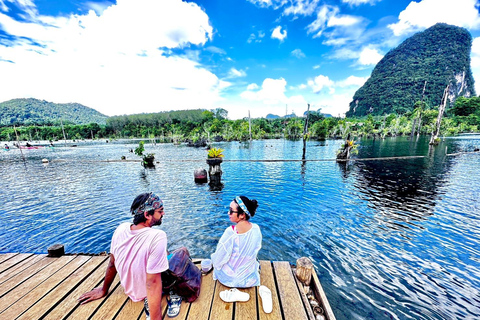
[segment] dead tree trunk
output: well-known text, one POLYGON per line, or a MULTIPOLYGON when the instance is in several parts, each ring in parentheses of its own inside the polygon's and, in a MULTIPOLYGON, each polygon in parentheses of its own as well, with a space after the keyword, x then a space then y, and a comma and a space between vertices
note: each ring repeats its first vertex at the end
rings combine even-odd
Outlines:
POLYGON ((432 134, 429 144, 432 145, 438 145, 438 138, 440 131, 441 122, 446 106, 448 95, 449 86, 448 84, 445 90, 444 89, 444 94, 442 100, 442 101, 439 107, 439 111, 434 131, 432 134))
POLYGON ((303 149, 302 160, 305 160, 306 148, 306 143, 308 128, 309 112, 310 104, 308 104, 307 113, 304 126, 303 137, 303 149))

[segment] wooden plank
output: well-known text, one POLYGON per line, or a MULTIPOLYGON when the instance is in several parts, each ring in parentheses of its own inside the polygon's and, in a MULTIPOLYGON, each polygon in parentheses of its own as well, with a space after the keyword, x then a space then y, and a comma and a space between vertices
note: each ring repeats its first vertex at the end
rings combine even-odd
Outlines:
MULTIPOLYGON (((25 313, 21 315, 18 319, 37 319, 42 317, 56 304, 60 301, 72 290, 80 283, 102 262, 107 258, 104 256, 94 256, 92 257, 84 256, 90 258, 82 266, 69 276, 61 283, 46 295, 25 313)), ((63 269, 58 272, 64 272, 63 269)), ((51 281, 50 278, 46 281, 51 281)))
POLYGON ((232 319, 234 303, 227 303, 222 300, 218 294, 222 291, 231 289, 222 284, 217 280, 215 285, 215 289, 213 299, 211 311, 209 319, 215 320, 220 319, 232 319))
POLYGON ((94 288, 103 283, 103 281, 108 263, 108 256, 106 257, 101 257, 107 259, 99 265, 91 275, 87 278, 72 292, 66 297, 52 310, 46 315, 44 319, 52 320, 56 320, 61 319, 70 313, 79 305, 78 301, 78 297, 82 294, 94 288))
POLYGON ((312 274, 313 290, 316 297, 319 302, 321 303, 325 313, 327 319, 330 320, 334 320, 336 319, 322 286, 318 277, 315 271, 312 274))
POLYGON ((2 312, 11 305, 28 293, 34 289, 46 279, 69 262, 74 259, 74 256, 63 256, 59 258, 51 258, 53 262, 48 265, 48 267, 44 268, 36 273, 25 281, 20 284, 4 295, 0 301, 0 312, 2 312))
POLYGON ((255 286, 251 288, 239 288, 239 291, 245 292, 250 295, 250 299, 245 302, 235 302, 235 315, 234 320, 249 320, 257 318, 257 291, 255 286))
POLYGON ((258 294, 258 298, 259 320, 279 320, 283 319, 282 316, 278 295, 271 262, 262 260, 260 261, 261 271, 260 269, 261 277, 261 285, 264 285, 271 290, 272 294, 272 313, 266 314, 263 310, 261 297, 258 294))
POLYGON ((24 270, 40 260, 46 257, 46 256, 47 255, 44 254, 40 255, 33 255, 12 267, 6 272, 0 274, 0 284, 11 278, 24 270))
MULTIPOLYGON (((115 290, 118 285, 120 285, 119 278, 118 273, 111 285, 109 294, 101 299, 98 299, 83 305, 79 305, 68 317, 68 319, 75 319, 82 320, 89 319, 96 312, 97 308, 104 303, 115 290)), ((102 281, 105 274, 106 269, 103 269, 103 274, 102 281)), ((103 280, 99 285, 103 284, 103 280)), ((87 288, 84 292, 89 290, 87 288)), ((78 299, 78 295, 76 298, 78 299)))
POLYGON ((128 299, 126 303, 120 312, 115 319, 116 320, 126 320, 139 319, 143 312, 144 306, 144 301, 134 302, 130 299, 128 299))
POLYGON ((213 271, 208 274, 202 276, 202 282, 201 287, 200 294, 196 301, 192 302, 188 313, 188 318, 184 318, 192 320, 201 319, 208 319, 215 291, 215 282, 213 279, 213 271))
POLYGON ((0 254, 0 264, 4 262, 18 254, 19 253, 7 253, 3 254, 0 254))
POLYGON ((125 293, 122 285, 118 285, 117 287, 90 319, 95 320, 101 320, 114 319, 115 316, 126 302, 129 297, 125 293))
POLYGON ((16 275, 3 282, 0 286, 0 297, 4 296, 6 293, 14 288, 31 277, 44 268, 49 265, 56 261, 59 258, 50 258, 46 257, 46 258, 40 260, 16 275))
POLYGON ((299 291, 303 304, 309 319, 314 320, 315 320, 315 317, 312 308, 308 299, 306 295, 305 290, 307 290, 308 292, 309 286, 304 285, 295 275, 296 275, 295 269, 292 269, 294 276, 293 276, 296 282, 297 287, 299 291))
POLYGON ((303 303, 294 280, 291 268, 289 263, 284 261, 280 262, 276 261, 278 262, 273 262, 275 275, 277 281, 280 300, 281 305, 285 319, 294 320, 298 319, 302 320, 309 319, 303 306, 303 303))
MULTIPOLYGON (((52 275, 48 277, 40 284, 34 288, 30 287, 29 292, 23 295, 15 296, 21 298, 1 313, 2 317, 6 319, 15 319, 18 317, 54 288, 72 273, 76 270, 88 260, 91 258, 88 256, 77 256, 57 271, 49 270, 52 275)), ((38 318, 34 315, 33 319, 38 318)))
POLYGON ((0 273, 1 273, 17 264, 31 256, 33 255, 31 254, 19 254, 15 256, 0 264, 0 273))

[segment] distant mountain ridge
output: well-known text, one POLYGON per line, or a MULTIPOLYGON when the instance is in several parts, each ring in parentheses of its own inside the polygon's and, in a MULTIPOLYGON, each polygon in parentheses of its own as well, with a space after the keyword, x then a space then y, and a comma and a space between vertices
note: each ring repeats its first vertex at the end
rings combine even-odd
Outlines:
POLYGON ((459 96, 470 97, 475 95, 474 81, 470 67, 470 54, 472 42, 472 37, 466 29, 442 23, 438 23, 422 32, 417 33, 386 54, 375 67, 370 77, 364 85, 356 91, 346 116, 363 116, 368 114, 379 115, 394 113, 401 114, 414 109, 415 102, 422 100, 422 94, 425 86, 424 100, 431 109, 440 104, 446 86, 450 83, 448 99, 451 105, 459 96))
POLYGON ((62 121, 63 123, 80 124, 88 124, 90 123, 105 124, 108 117, 93 109, 77 103, 70 103, 60 104, 32 98, 14 99, 0 103, 0 125, 7 126, 15 124, 30 125, 54 124, 58 125, 62 121))

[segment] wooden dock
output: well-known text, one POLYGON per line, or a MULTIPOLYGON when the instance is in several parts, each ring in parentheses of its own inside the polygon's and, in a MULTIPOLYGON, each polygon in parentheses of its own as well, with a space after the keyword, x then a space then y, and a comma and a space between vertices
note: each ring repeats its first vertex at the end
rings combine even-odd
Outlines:
MULTIPOLYGON (((65 255, 56 259, 42 254, 5 253, 0 255, 0 319, 103 319, 146 319, 143 310, 143 302, 132 302, 125 294, 117 276, 107 297, 80 306, 77 300, 81 294, 102 284, 108 262, 107 255, 94 256, 88 255, 65 255)), ((246 302, 226 303, 221 300, 218 293, 229 288, 212 279, 212 272, 203 276, 200 296, 194 303, 182 302, 181 313, 173 319, 183 320, 252 319, 266 320, 275 319, 289 320, 302 319, 322 319, 314 314, 302 284, 295 277, 292 268, 288 262, 279 262, 261 261, 261 283, 272 290, 273 312, 267 315, 263 312, 261 299, 258 294, 256 287, 241 290, 250 294, 250 300, 246 302)), ((315 296, 320 303, 323 319, 332 320, 335 319, 316 274, 313 274, 311 287, 315 296)), ((166 319, 166 302, 163 296, 162 308, 166 319)))

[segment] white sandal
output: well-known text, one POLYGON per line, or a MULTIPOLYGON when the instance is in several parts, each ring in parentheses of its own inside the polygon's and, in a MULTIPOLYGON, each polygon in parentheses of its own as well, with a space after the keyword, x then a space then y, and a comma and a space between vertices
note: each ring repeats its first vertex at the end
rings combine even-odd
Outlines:
POLYGON ((270 289, 263 285, 262 284, 259 288, 259 294, 262 300, 262 306, 265 313, 271 313, 273 309, 272 296, 270 289))
POLYGON ((250 296, 248 293, 239 291, 239 290, 235 288, 231 288, 233 289, 222 291, 220 293, 220 298, 225 302, 245 302, 249 300, 250 296))

